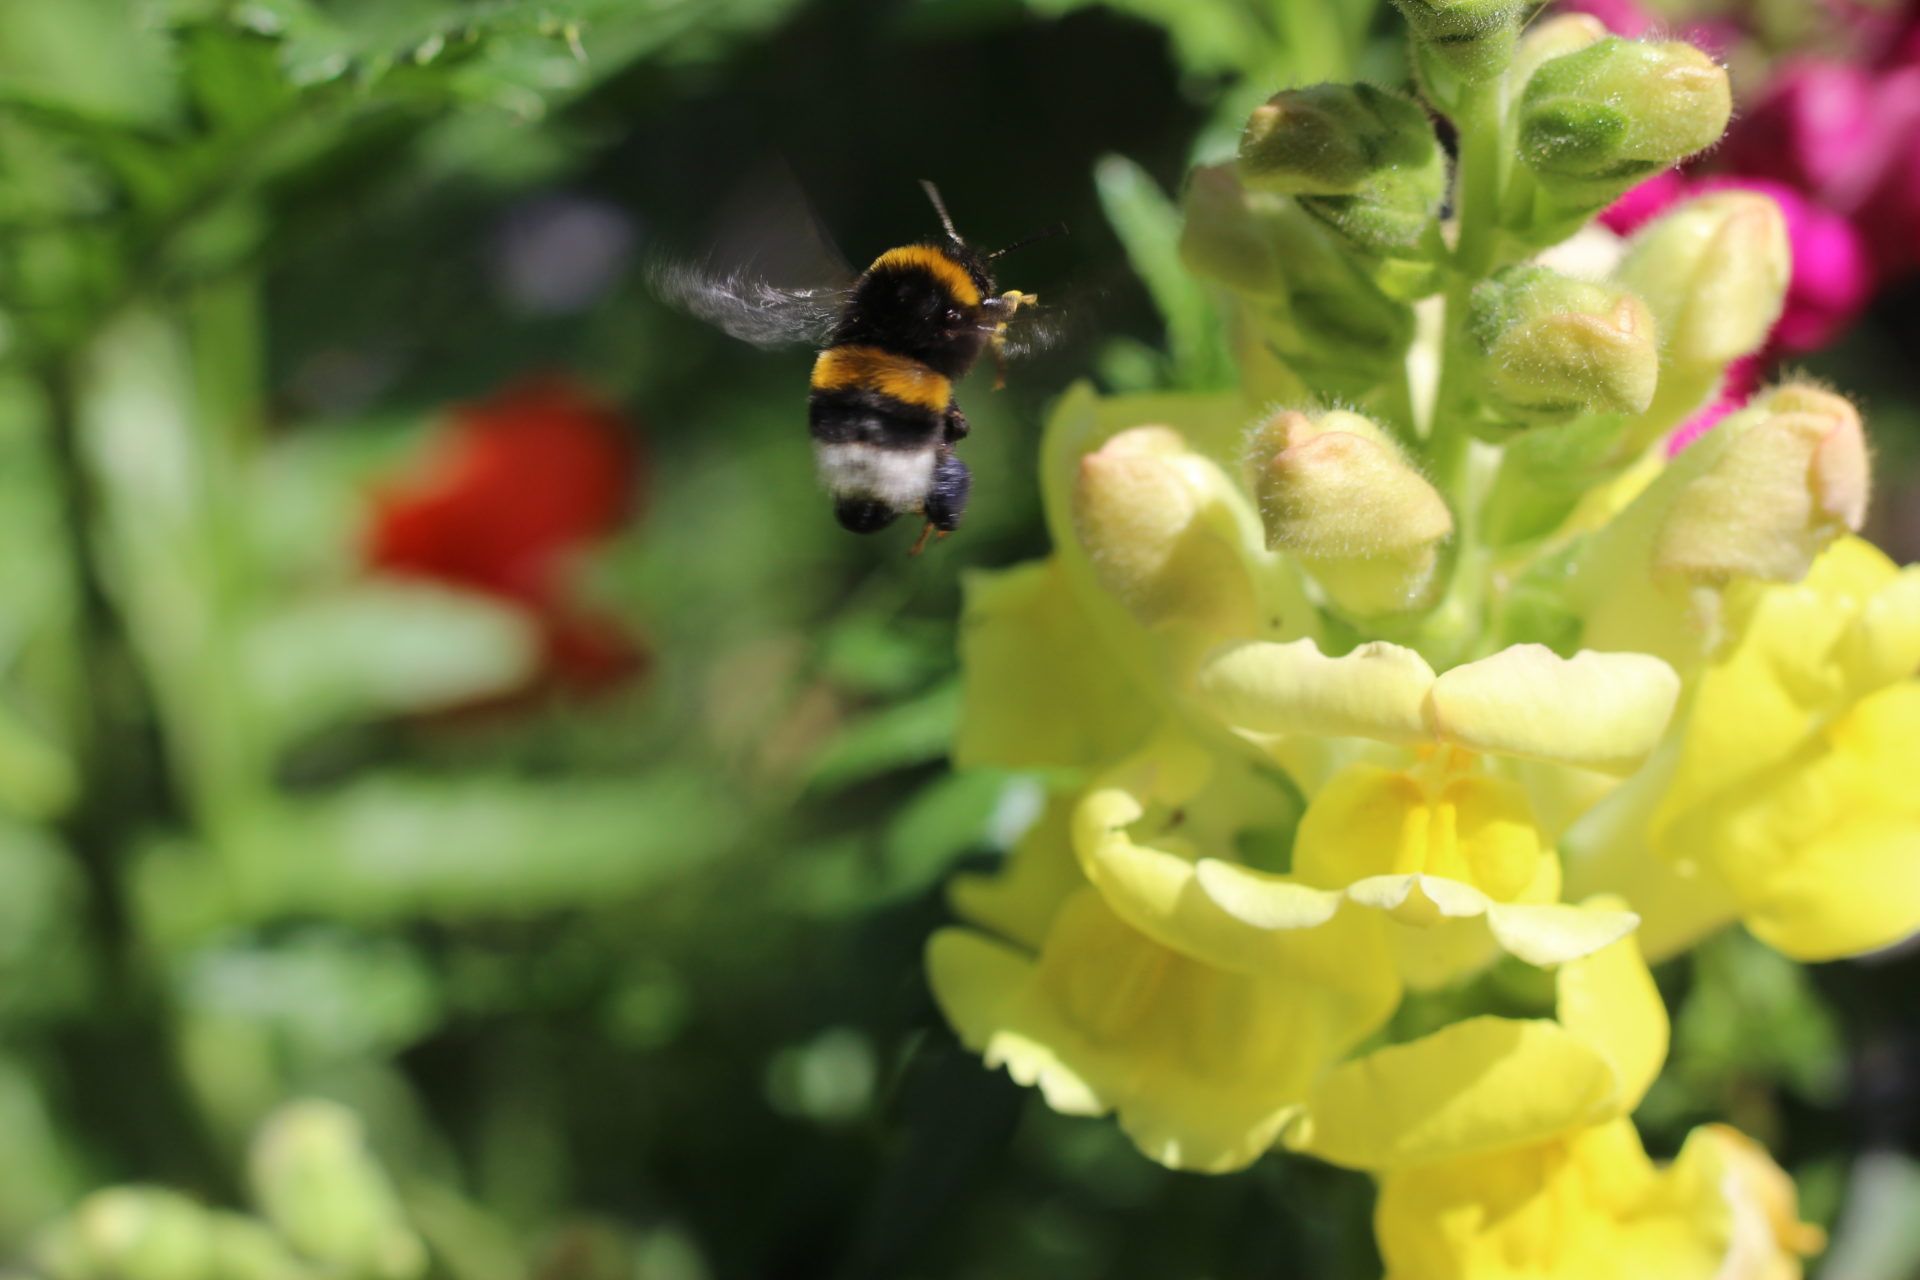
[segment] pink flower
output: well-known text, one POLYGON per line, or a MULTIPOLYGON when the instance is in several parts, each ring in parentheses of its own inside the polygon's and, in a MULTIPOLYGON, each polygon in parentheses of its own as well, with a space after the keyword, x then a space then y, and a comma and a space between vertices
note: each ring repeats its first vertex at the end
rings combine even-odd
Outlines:
POLYGON ((1598 19, 1615 35, 1632 38, 1650 35, 1689 42, 1721 58, 1726 57, 1740 39, 1740 29, 1731 23, 1709 19, 1690 19, 1676 24, 1670 23, 1643 7, 1635 0, 1563 0, 1558 12, 1585 13, 1598 19))
POLYGON ((1675 204, 1692 194, 1690 181, 1677 170, 1665 170, 1639 183, 1600 213, 1599 222, 1620 236, 1628 236, 1675 204))
POLYGON ((1879 78, 1874 95, 1875 126, 1881 141, 1876 148, 1877 168, 1853 209, 1855 222, 1884 272, 1895 273, 1920 267, 1920 64, 1903 67, 1879 78))
POLYGON ((1876 78, 1858 65, 1799 58, 1780 69, 1765 95, 1735 123, 1718 157, 1730 169, 1744 175, 1773 179, 1800 188, 1836 210, 1849 211, 1877 175, 1885 145, 1876 120, 1876 78))
POLYGON ((1745 357, 1729 365, 1714 399, 1697 411, 1669 436, 1666 445, 1667 456, 1672 458, 1729 414, 1744 407, 1761 381, 1763 362, 1758 354, 1745 357))

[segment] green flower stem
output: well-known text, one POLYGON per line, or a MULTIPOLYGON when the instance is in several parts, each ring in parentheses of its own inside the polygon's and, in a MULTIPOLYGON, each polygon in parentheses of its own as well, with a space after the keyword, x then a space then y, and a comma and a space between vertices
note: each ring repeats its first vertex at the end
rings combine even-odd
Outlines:
POLYGON ((1439 386, 1427 451, 1429 477, 1454 507, 1463 543, 1470 524, 1466 469, 1471 437, 1466 425, 1476 410, 1479 355, 1468 329, 1469 302, 1475 285, 1492 269, 1499 231, 1499 203, 1505 159, 1502 95, 1499 81, 1462 84, 1454 116, 1460 140, 1456 201, 1457 234, 1446 295, 1445 330, 1439 386))
POLYGON ((79 784, 77 798, 59 830, 87 885, 87 904, 98 967, 89 1023, 57 1037, 61 1072, 74 1096, 93 1100, 81 1117, 109 1148, 118 1150, 130 1175, 183 1185, 214 1197, 230 1197, 237 1191, 182 1070, 168 992, 147 952, 126 881, 127 857, 150 812, 170 808, 150 726, 154 702, 134 659, 125 619, 106 588, 96 542, 102 496, 81 452, 78 375, 69 359, 51 359, 35 373, 46 405, 47 445, 56 480, 63 541, 60 550, 70 574, 73 672, 68 719, 79 784))

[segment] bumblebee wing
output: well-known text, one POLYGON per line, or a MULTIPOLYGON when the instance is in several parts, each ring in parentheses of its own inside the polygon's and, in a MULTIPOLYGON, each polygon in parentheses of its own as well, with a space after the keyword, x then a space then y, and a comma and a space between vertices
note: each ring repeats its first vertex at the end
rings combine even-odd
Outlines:
POLYGON ((1063 294, 1057 292, 1049 294, 1040 302, 1021 305, 1006 322, 1002 345, 1007 355, 1016 359, 1055 349, 1087 335, 1091 330, 1091 319, 1100 313, 1099 303, 1104 295, 1084 287, 1077 287, 1063 294))
POLYGON ((652 273, 654 289, 663 299, 736 338, 764 347, 803 343, 825 345, 850 293, 847 288, 822 286, 795 288, 784 287, 744 272, 716 273, 688 263, 669 263, 657 265, 652 273))

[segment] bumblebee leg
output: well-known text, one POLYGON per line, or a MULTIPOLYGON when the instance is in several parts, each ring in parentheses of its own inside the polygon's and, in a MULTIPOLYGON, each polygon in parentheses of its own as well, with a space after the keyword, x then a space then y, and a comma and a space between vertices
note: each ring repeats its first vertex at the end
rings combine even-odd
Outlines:
POLYGON ((965 438, 970 432, 970 425, 956 402, 951 401, 945 415, 944 438, 948 445, 965 438))
POLYGON ((971 477, 967 466, 949 450, 942 449, 936 459, 932 480, 924 505, 924 512, 931 528, 943 534, 956 530, 965 511, 970 491, 971 477))
MULTIPOLYGON (((934 532, 935 526, 929 521, 924 526, 908 553, 912 558, 920 555, 927 543, 930 535, 934 532)), ((946 536, 943 530, 941 537, 946 536)))

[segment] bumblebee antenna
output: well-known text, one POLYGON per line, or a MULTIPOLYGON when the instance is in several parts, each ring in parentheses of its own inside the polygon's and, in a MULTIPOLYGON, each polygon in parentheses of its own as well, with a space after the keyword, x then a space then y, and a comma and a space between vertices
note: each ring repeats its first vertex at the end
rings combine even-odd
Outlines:
POLYGON ((1038 232, 1029 235, 1007 246, 986 255, 987 259, 992 260, 1012 251, 1040 241, 1068 234, 1068 228, 1064 222, 1055 224, 1038 232))
POLYGON ((937 212, 949 238, 958 243, 964 243, 956 229, 937 188, 931 180, 921 179, 920 183, 937 212))

